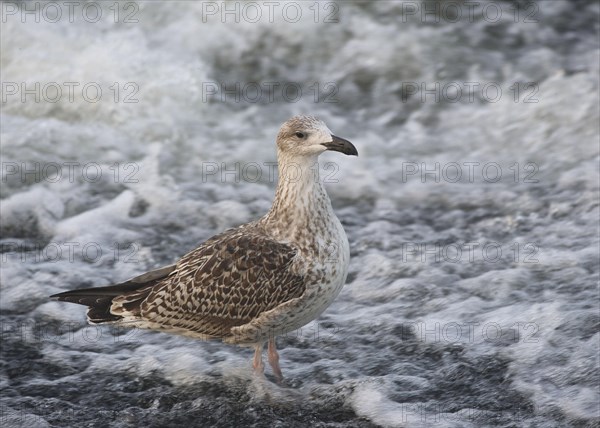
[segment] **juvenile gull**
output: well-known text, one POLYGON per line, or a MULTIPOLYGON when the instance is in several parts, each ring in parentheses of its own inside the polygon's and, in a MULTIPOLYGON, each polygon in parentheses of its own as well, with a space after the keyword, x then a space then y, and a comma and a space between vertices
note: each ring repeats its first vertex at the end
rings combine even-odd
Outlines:
POLYGON ((273 204, 269 212, 258 220, 226 231, 211 238, 183 257, 175 264, 151 271, 120 284, 106 287, 73 290, 50 296, 59 300, 88 306, 87 317, 91 324, 116 323, 126 326, 165 331, 203 339, 220 339, 227 343, 255 347, 253 365, 256 372, 264 372, 262 353, 264 343, 268 341, 268 360, 278 381, 282 379, 274 337, 296 330, 314 319, 330 305, 345 283, 349 261, 349 244, 342 225, 334 213, 328 196, 318 176, 318 155, 329 150, 357 156, 357 150, 349 141, 335 136, 322 121, 310 116, 296 116, 285 122, 276 137, 279 179, 273 204))

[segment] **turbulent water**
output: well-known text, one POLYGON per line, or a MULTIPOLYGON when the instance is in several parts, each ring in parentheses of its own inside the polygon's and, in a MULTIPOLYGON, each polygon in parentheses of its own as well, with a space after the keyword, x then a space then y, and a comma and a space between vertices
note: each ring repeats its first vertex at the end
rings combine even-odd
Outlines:
POLYGON ((186 426, 584 427, 599 424, 599 328, 598 287, 599 257, 599 3, 595 1, 479 2, 305 2, 243 3, 163 1, 87 3, 2 2, 2 96, 1 307, 2 311, 1 426, 167 427, 186 426), (286 386, 252 376, 251 350, 145 331, 85 326, 85 307, 50 301, 48 295, 75 288, 115 283, 173 261, 216 232, 262 216, 270 206, 276 181, 274 139, 280 123, 298 112, 321 117, 335 134, 351 140, 359 150, 359 158, 328 152, 321 157, 322 177, 350 240, 352 256, 347 284, 338 298, 318 320, 278 340, 286 386))

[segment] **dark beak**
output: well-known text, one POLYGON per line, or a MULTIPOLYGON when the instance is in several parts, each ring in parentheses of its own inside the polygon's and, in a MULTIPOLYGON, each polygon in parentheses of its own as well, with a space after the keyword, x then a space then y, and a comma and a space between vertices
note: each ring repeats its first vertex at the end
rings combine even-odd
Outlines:
POLYGON ((357 150, 353 144, 347 140, 341 138, 331 134, 332 140, 333 141, 321 144, 329 150, 333 151, 337 151, 347 155, 351 155, 358 156, 357 150))

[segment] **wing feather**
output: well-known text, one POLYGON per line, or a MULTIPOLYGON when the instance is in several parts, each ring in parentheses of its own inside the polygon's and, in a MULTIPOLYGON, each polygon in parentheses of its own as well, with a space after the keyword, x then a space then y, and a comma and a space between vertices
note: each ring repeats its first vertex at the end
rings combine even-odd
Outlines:
MULTIPOLYGON (((244 228, 236 228, 216 236, 182 258, 167 278, 152 289, 141 303, 138 317, 165 328, 185 330, 209 337, 225 337, 231 334, 231 328, 245 324, 261 314, 303 294, 305 290, 303 275, 296 270, 292 262, 297 255, 297 249, 287 244, 273 240, 263 234, 250 232, 244 228)), ((116 298, 113 304, 118 303, 116 298)))

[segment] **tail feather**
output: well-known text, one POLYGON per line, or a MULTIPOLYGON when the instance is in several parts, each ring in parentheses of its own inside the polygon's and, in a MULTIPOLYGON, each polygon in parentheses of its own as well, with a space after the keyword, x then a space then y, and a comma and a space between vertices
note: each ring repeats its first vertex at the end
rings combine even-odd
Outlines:
POLYGON ((60 301, 64 301, 88 306, 87 316, 89 322, 95 324, 119 321, 123 317, 110 311, 114 300, 116 297, 125 297, 123 306, 130 312, 139 314, 139 307, 141 303, 146 297, 153 287, 165 278, 175 269, 175 265, 170 265, 157 270, 151 271, 120 284, 103 287, 90 288, 73 290, 59 293, 49 297, 60 301))

